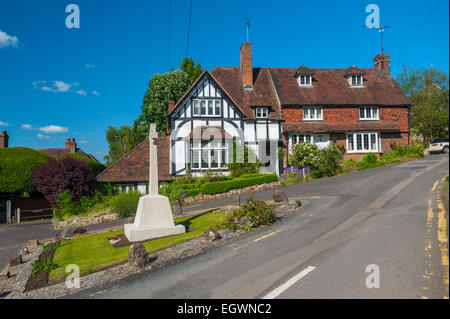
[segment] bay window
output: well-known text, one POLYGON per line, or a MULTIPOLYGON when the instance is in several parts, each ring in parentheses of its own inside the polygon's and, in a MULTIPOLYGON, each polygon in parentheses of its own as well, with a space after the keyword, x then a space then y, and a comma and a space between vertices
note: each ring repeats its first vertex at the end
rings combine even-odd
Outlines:
POLYGON ((350 153, 378 152, 380 152, 379 143, 379 138, 378 133, 374 132, 359 132, 357 133, 353 133, 347 134, 347 152, 350 153))
POLYGON ((297 144, 306 142, 313 143, 314 143, 313 136, 312 134, 294 134, 289 136, 289 140, 290 148, 294 147, 297 144))
POLYGON ((224 139, 203 140, 195 139, 191 141, 191 168, 195 170, 206 169, 217 169, 226 168, 228 156, 227 157, 228 152, 227 145, 224 139))

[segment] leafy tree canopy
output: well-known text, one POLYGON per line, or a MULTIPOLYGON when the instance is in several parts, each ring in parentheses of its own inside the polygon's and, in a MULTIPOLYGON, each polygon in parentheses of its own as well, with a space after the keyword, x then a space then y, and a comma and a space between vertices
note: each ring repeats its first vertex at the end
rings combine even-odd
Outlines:
POLYGON ((200 64, 196 62, 190 57, 185 57, 180 64, 181 70, 176 70, 163 74, 156 73, 150 80, 148 84, 148 89, 144 97, 140 115, 133 123, 132 127, 125 125, 118 129, 110 126, 106 133, 109 146, 109 153, 105 157, 107 166, 117 160, 141 142, 148 136, 150 123, 156 123, 158 132, 161 137, 167 135, 167 108, 170 101, 177 102, 203 71, 200 64))
POLYGON ((448 90, 449 85, 448 76, 445 72, 437 69, 432 66, 425 68, 411 69, 404 65, 401 73, 397 75, 396 80, 399 84, 401 88, 408 98, 410 98, 415 94, 419 92, 425 88, 427 81, 431 80, 433 84, 440 87, 448 90))
POLYGON ((120 128, 116 128, 111 126, 110 125, 106 131, 106 138, 109 145, 109 153, 105 156, 106 166, 110 165, 131 150, 131 144, 130 144, 132 132, 128 125, 124 125, 120 128))

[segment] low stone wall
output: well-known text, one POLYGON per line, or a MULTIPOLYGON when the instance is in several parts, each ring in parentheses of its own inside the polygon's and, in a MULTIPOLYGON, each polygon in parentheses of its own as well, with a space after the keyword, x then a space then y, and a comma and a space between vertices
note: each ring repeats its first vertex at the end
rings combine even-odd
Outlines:
POLYGON ((58 221, 54 219, 53 220, 54 227, 56 230, 60 230, 68 228, 72 228, 85 226, 93 224, 100 224, 106 222, 113 221, 118 219, 121 217, 116 213, 108 211, 106 212, 102 212, 97 214, 93 214, 88 216, 73 216, 67 219, 62 221, 58 221))
POLYGON ((196 204, 213 201, 228 198, 232 198, 232 197, 250 193, 254 193, 267 190, 281 187, 281 183, 281 181, 274 182, 256 185, 240 189, 234 189, 227 192, 213 195, 199 195, 194 198, 188 198, 184 199, 184 206, 196 204))

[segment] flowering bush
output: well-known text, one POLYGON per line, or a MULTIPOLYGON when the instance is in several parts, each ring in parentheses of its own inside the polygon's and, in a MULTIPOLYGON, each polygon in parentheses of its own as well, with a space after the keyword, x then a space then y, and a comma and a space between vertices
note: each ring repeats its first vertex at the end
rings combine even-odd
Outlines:
POLYGON ((317 146, 309 142, 301 143, 294 146, 291 150, 290 164, 293 166, 302 167, 317 167, 319 163, 320 155, 320 151, 317 146))

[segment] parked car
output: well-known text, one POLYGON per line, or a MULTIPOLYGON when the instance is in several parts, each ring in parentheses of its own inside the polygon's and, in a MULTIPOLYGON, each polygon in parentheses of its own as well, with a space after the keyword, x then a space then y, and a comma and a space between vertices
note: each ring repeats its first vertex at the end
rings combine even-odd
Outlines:
POLYGON ((430 153, 442 153, 440 152, 447 154, 449 153, 449 139, 448 139, 442 138, 444 139, 438 139, 434 140, 430 143, 429 150, 430 153))

